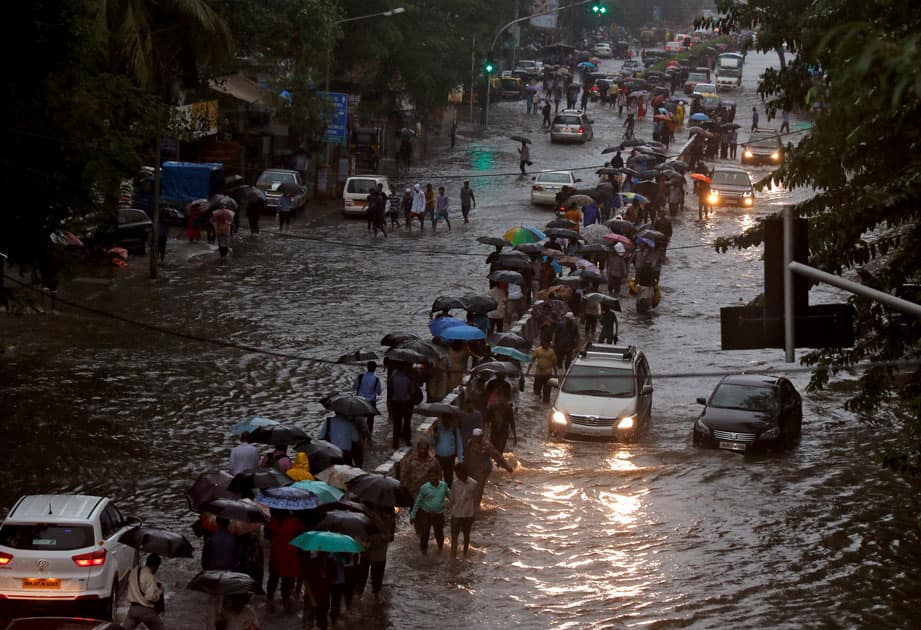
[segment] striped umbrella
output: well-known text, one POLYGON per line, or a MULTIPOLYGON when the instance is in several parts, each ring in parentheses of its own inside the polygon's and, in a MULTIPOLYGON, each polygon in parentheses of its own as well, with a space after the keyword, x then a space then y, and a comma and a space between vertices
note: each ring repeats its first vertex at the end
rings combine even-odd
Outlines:
POLYGON ((502 237, 513 246, 520 245, 526 243, 532 243, 541 241, 547 237, 542 231, 532 227, 519 226, 509 229, 502 237))

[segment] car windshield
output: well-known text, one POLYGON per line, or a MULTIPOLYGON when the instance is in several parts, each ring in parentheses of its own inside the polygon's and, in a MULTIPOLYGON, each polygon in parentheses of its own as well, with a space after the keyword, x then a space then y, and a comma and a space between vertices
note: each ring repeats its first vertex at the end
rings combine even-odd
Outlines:
POLYGON ((554 122, 554 124, 561 125, 579 125, 580 121, 579 117, 575 116, 558 116, 554 122))
POLYGON ((705 73, 691 72, 688 75, 688 81, 701 82, 707 82, 708 78, 705 73))
POLYGON ((572 394, 608 397, 630 397, 635 395, 635 380, 632 370, 627 369, 587 365, 574 365, 567 375, 561 387, 562 392, 572 394))
POLYGON ((757 146, 767 148, 776 148, 780 143, 779 135, 769 134, 771 135, 763 134, 753 134, 749 139, 747 144, 751 146, 757 146))
POLYGON ((750 186, 750 182, 747 173, 735 171, 717 171, 713 175, 712 180, 713 186, 737 186, 746 187, 750 186))
POLYGON ((711 407, 734 409, 766 413, 773 413, 777 406, 777 396, 774 387, 767 387, 725 383, 718 386, 710 402, 711 407))
POLYGON ((16 549, 29 550, 46 550, 51 551, 58 550, 62 551, 80 549, 93 546, 94 542, 93 528, 88 525, 36 524, 14 524, 4 523, 0 528, 0 545, 16 549))
POLYGON ((377 181, 372 179, 351 179, 348 183, 347 192, 352 193, 369 194, 372 188, 376 188, 377 184, 377 181))
POLYGON ((713 92, 716 89, 714 85, 709 83, 700 83, 695 86, 694 91, 701 93, 713 92))
POLYGON ((713 96, 706 96, 701 98, 701 106, 705 108, 715 108, 720 104, 721 100, 719 97, 713 96))
POLYGON ((274 171, 275 172, 270 171, 268 172, 263 172, 258 179, 255 186, 270 186, 273 184, 286 182, 297 183, 294 174, 274 171))
POLYGON ((572 183, 570 175, 565 173, 543 173, 538 176, 537 181, 544 183, 553 183, 568 184, 572 183))

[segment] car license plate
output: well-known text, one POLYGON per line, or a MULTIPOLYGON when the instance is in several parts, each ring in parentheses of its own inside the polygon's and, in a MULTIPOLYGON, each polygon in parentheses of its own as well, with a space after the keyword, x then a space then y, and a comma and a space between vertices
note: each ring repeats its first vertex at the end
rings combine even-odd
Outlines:
POLYGON ((743 442, 719 441, 719 448, 722 449, 743 452, 746 450, 747 444, 743 442))
POLYGON ((22 580, 22 589, 61 589, 61 580, 54 578, 26 578, 22 580))

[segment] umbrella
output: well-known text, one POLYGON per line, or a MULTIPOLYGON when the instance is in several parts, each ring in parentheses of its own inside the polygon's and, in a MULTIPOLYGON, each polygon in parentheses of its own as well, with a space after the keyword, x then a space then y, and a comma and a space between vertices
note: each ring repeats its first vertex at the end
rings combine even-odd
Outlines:
POLYGON ((567 206, 574 204, 581 206, 585 206, 594 204, 595 200, 591 196, 584 194, 577 194, 571 196, 567 198, 565 202, 567 206))
POLYGON ((705 131, 702 127, 698 126, 689 126, 687 129, 689 135, 694 134, 700 134, 705 132, 705 131))
POLYGON ((688 166, 687 163, 681 160, 674 159, 666 161, 663 165, 671 168, 683 174, 687 170, 688 166))
POLYGON ((508 137, 511 138, 509 139, 526 144, 530 144, 532 142, 529 138, 522 136, 517 135, 513 135, 508 137))
POLYGON ((294 484, 292 487, 307 490, 315 495, 322 505, 339 501, 345 494, 343 491, 330 485, 325 482, 317 480, 304 480, 294 484))
POLYGON ((184 491, 190 509, 197 512, 200 506, 216 499, 239 499, 238 494, 228 489, 233 477, 225 471, 211 471, 200 474, 192 486, 184 491))
POLYGON ((658 114, 653 117, 654 120, 668 122, 672 120, 670 116, 666 114, 658 114))
POLYGON ((414 413, 426 417, 439 417, 460 418, 466 416, 466 412, 462 409, 453 405, 445 403, 421 403, 414 407, 414 413))
POLYGON ((624 148, 631 147, 641 146, 648 143, 644 140, 639 139, 635 138, 633 139, 628 139, 621 142, 620 146, 620 150, 623 150, 624 148))
POLYGON ((583 297, 583 301, 597 301, 603 306, 607 307, 614 311, 621 311, 619 300, 617 298, 601 293, 589 293, 583 297))
POLYGON ((689 120, 700 122, 711 120, 708 115, 702 112, 698 112, 693 114, 689 118, 689 120))
POLYGON ((338 464, 320 472, 315 475, 317 479, 321 480, 334 487, 341 489, 346 489, 348 481, 367 473, 362 469, 342 464, 338 464))
POLYGON ((192 578, 189 584, 188 589, 214 595, 232 595, 258 592, 258 586, 253 578, 244 573, 225 571, 202 571, 192 578))
MULTIPOLYGON (((638 90, 631 92, 628 96, 631 98, 636 98, 644 96, 648 94, 648 92, 644 90, 638 90)), ((636 84, 636 82, 633 83, 636 84)))
POLYGON ((509 229, 503 236, 506 242, 514 246, 531 242, 537 242, 546 238, 545 234, 536 228, 520 226, 509 229))
POLYGON ((362 364, 371 361, 377 361, 381 359, 377 352, 370 350, 364 350, 360 349, 341 356, 337 359, 337 363, 348 364, 362 364))
POLYGON ((367 514, 359 512, 339 510, 328 512, 311 528, 318 531, 332 532, 349 536, 359 540, 367 540, 381 530, 379 524, 367 514))
POLYGON ((269 469, 270 470, 249 471, 237 473, 230 482, 229 489, 243 495, 246 490, 272 488, 286 486, 291 484, 293 480, 285 474, 277 470, 269 469))
POLYGON ((529 355, 515 348, 500 346, 496 346, 491 349, 491 353, 495 356, 503 356, 522 362, 530 362, 531 360, 529 355))
POLYGON ((407 341, 419 339, 418 335, 410 333, 389 333, 382 338, 380 342, 381 345, 391 347, 398 346, 407 341))
POLYGON ((377 474, 366 474, 355 478, 346 483, 350 494, 362 502, 381 507, 408 507, 413 505, 413 498, 402 484, 397 479, 377 474))
POLYGON ((487 373, 496 375, 501 374, 507 376, 516 377, 521 374, 521 369, 516 364, 506 361, 490 361, 479 364, 470 371, 471 377, 483 373, 487 373))
MULTIPOLYGON (((590 260, 594 261, 607 255, 608 251, 604 244, 603 238, 600 242, 595 243, 582 246, 578 252, 579 255, 586 259, 586 264, 592 264, 587 261, 590 260)), ((605 234, 610 233, 609 229, 605 234)))
POLYGON ((439 296, 434 301, 431 308, 431 312, 459 309, 465 309, 466 305, 460 298, 448 296, 439 296))
POLYGON ((596 170, 594 174, 604 176, 620 174, 620 170, 615 168, 609 167, 603 167, 603 168, 596 170))
POLYGON ((480 328, 464 324, 466 325, 452 327, 447 329, 440 335, 443 340, 450 341, 471 341, 485 339, 486 335, 480 328))
POLYGON ((218 499, 201 506, 200 511, 211 513, 218 517, 222 517, 232 520, 253 523, 268 523, 269 519, 261 507, 252 502, 240 500, 224 499, 218 499))
POLYGON ((622 193, 618 193, 619 198, 620 196, 622 202, 637 200, 639 203, 644 204, 649 202, 648 198, 638 193, 628 192, 624 192, 622 193))
POLYGON ((665 234, 659 231, 655 230, 645 230, 640 232, 638 236, 644 238, 653 240, 657 243, 662 244, 667 243, 669 239, 665 234))
POLYGON ((739 124, 732 122, 728 123, 723 123, 720 128, 732 130, 734 129, 738 129, 741 127, 739 124))
MULTIPOLYGON (((612 232, 630 237, 634 236, 636 233, 636 228, 633 223, 622 219, 611 219, 604 224, 609 227, 612 232)), ((610 240, 606 234, 605 240, 610 240)))
POLYGON ((309 531, 301 534, 289 542, 289 544, 305 551, 317 551, 335 553, 359 553, 363 551, 362 545, 352 537, 347 535, 324 531, 320 532, 316 531, 309 531))
POLYGON ((593 224, 582 228, 581 235, 585 240, 588 243, 598 244, 603 243, 603 237, 611 231, 607 226, 599 224, 593 224))
MULTIPOLYGON (((668 111, 667 109, 663 107, 659 107, 658 109, 658 113, 665 115, 668 115, 668 111)), ((658 73, 656 74, 660 74, 662 73, 658 73)))
POLYGON ((584 61, 580 63, 575 67, 582 69, 587 69, 592 70, 596 69, 596 65, 592 63, 587 61, 584 61))
POLYGON ((466 305, 466 310, 471 313, 476 314, 484 314, 497 309, 497 303, 495 299, 488 295, 466 294, 461 299, 466 305))
POLYGON ((489 345, 496 346, 501 346, 514 348, 526 352, 530 352, 532 348, 532 344, 523 337, 515 333, 507 332, 493 334, 489 336, 488 341, 489 345))
POLYGON ((503 259, 494 261, 491 269, 492 271, 501 270, 506 270, 517 271, 526 274, 530 274, 533 270, 531 260, 523 253, 521 259, 503 259))
POLYGON ((269 426, 261 427, 253 431, 250 436, 250 443, 256 443, 278 445, 284 445, 296 443, 302 440, 309 439, 309 437, 305 431, 298 427, 283 425, 271 425, 269 426))
POLYGON ((523 277, 519 272, 504 270, 499 270, 491 273, 487 276, 490 281, 495 282, 502 282, 522 285, 526 284, 523 277))
POLYGON ((378 412, 374 405, 368 401, 353 394, 330 394, 319 401, 325 408, 343 416, 360 416, 377 415, 378 412))
MULTIPOLYGON (((603 154, 608 154, 623 150, 623 144, 620 146, 608 146, 600 152, 603 154)), ((631 140, 624 142, 633 142, 631 140)), ((631 145, 625 145, 628 146, 633 146, 631 145)))
POLYGON ((415 340, 406 342, 398 347, 401 349, 408 349, 417 352, 427 359, 426 363, 435 364, 447 357, 447 351, 441 346, 429 341, 415 340))
MULTIPOLYGON (((372 510, 369 506, 349 500, 342 499, 335 502, 321 504, 319 507, 309 512, 300 514, 302 518, 306 515, 323 515, 330 512, 351 512, 360 513, 373 518, 374 514, 372 510)), ((313 522, 318 522, 315 518, 313 522)))
POLYGON ((208 202, 208 209, 213 210, 223 207, 235 212, 238 210, 238 204, 232 197, 225 195, 218 194, 213 196, 208 202))
POLYGON ((596 268, 584 268, 577 272, 579 277, 584 280, 597 282, 601 281, 602 277, 600 271, 596 268))
POLYGON ((307 456, 311 472, 315 475, 320 472, 342 461, 343 453, 339 447, 327 441, 318 439, 312 439, 299 443, 295 448, 295 452, 304 452, 307 456))
POLYGON ((552 228, 547 230, 547 237, 553 237, 566 238, 572 240, 580 240, 579 233, 575 231, 570 229, 560 228, 552 228))
POLYGON ((529 256, 536 257, 536 256, 545 255, 545 248, 538 243, 526 243, 515 247, 515 250, 524 253, 529 256))
POLYGON ((428 328, 433 336, 438 337, 442 336, 446 330, 452 327, 465 325, 464 321, 448 316, 436 318, 430 322, 428 328))
POLYGON ((487 263, 510 261, 519 261, 528 262, 529 260, 528 256, 522 252, 514 250, 510 251, 498 252, 492 252, 487 258, 487 263))
POLYGON ((406 363, 412 364, 417 363, 431 363, 431 360, 423 354, 407 348, 390 348, 384 355, 384 362, 388 361, 406 363))
POLYGON ((506 240, 496 237, 486 236, 482 236, 475 239, 480 243, 487 245, 493 246, 501 249, 503 247, 508 245, 508 242, 506 240))
POLYGON ((708 184, 712 183, 711 178, 707 176, 700 173, 691 173, 690 176, 692 179, 703 182, 708 184))
POLYGON ((651 248, 655 248, 656 244, 653 240, 643 237, 637 237, 637 244, 643 244, 651 248))
POLYGON ((247 420, 242 420, 234 424, 231 428, 231 434, 239 435, 244 432, 248 432, 252 433, 255 429, 268 426, 278 425, 278 422, 262 417, 256 416, 247 420))
POLYGON ((317 496, 313 493, 306 489, 289 486, 285 487, 271 488, 263 490, 256 495, 254 501, 270 508, 281 509, 296 511, 310 509, 318 506, 320 502, 317 496))
POLYGON ((577 227, 578 223, 569 219, 563 218, 557 218, 547 223, 545 227, 548 228, 559 228, 572 229, 577 227))
POLYGON ((132 528, 126 531, 119 537, 118 542, 146 553, 154 553, 164 557, 175 558, 182 557, 193 558, 193 549, 191 543, 182 535, 162 529, 141 526, 132 528))
POLYGON ((624 245, 628 249, 635 249, 635 244, 631 238, 627 236, 617 233, 613 233, 606 236, 604 239, 613 244, 618 242, 624 245))

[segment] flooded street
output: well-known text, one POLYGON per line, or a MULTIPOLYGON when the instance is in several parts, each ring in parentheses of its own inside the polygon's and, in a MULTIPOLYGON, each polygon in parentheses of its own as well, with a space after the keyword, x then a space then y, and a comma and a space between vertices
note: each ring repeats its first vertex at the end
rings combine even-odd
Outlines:
MULTIPOLYGON (((632 300, 625 299, 619 338, 647 354, 654 382, 652 430, 632 445, 552 441, 547 438, 547 406, 523 393, 515 473, 495 473, 484 498, 485 514, 474 527, 470 559, 455 564, 446 556, 421 558, 409 524, 397 528, 380 607, 366 603, 345 617, 347 625, 378 627, 602 627, 642 625, 712 627, 908 627, 914 625, 914 603, 921 599, 918 484, 879 467, 872 455, 894 435, 887 427, 863 424, 843 410, 846 384, 819 394, 804 392, 810 375, 783 361, 782 350, 720 352, 719 307, 753 299, 762 285, 761 249, 717 253, 708 245, 717 237, 737 233, 786 201, 803 199, 806 192, 759 191, 754 210, 721 209, 706 223, 697 221, 691 198, 677 223, 662 276, 662 303, 651 316, 637 316, 632 300), (711 392, 722 372, 769 368, 790 378, 803 395, 803 440, 788 454, 750 457, 693 448, 690 428, 701 407, 694 400, 711 392)), ((584 146, 551 145, 538 115, 526 119, 523 101, 498 105, 487 137, 459 138, 456 149, 413 171, 410 181, 445 185, 452 199, 453 231, 398 233, 372 240, 363 221, 345 220, 336 213, 296 222, 288 236, 269 230, 234 241, 228 265, 218 265, 216 253, 169 261, 157 283, 147 281, 143 262, 135 259, 115 288, 83 287, 78 300, 106 312, 187 334, 183 339, 65 307, 59 317, 6 318, 0 331, 16 348, 0 365, 0 403, 7 433, 1 447, 4 475, 0 505, 9 506, 23 493, 82 492, 114 497, 126 512, 188 535, 192 516, 181 493, 201 470, 226 466, 232 422, 258 414, 315 431, 324 417, 319 398, 332 391, 350 389, 357 368, 330 363, 347 350, 378 347, 381 336, 395 330, 427 335, 428 308, 437 295, 486 290, 487 248, 474 240, 521 224, 542 227, 553 212, 528 204, 530 179, 503 175, 517 171, 516 145, 507 134, 531 135, 533 169, 600 167, 603 147, 620 142, 622 121, 613 110, 591 109, 596 139, 584 146), (462 225, 456 195, 467 175, 479 202, 468 226, 462 225), (193 338, 215 339, 275 354, 219 347, 193 338)), ((757 98, 753 89, 757 74, 777 57, 749 54, 743 91, 734 95, 743 139, 757 98)), ((835 291, 816 287, 811 302, 843 300, 835 291)), ((386 419, 377 419, 375 447, 388 446, 386 419)), ((182 588, 195 567, 186 561, 170 589, 182 588)), ((167 627, 200 628, 194 619, 173 619, 167 627)), ((649 120, 637 126, 638 137, 652 137, 649 120)), ((596 177, 590 168, 578 173, 588 185, 596 177)), ((752 168, 753 181, 768 172, 752 168)), ((686 138, 680 130, 673 150, 686 138)))

